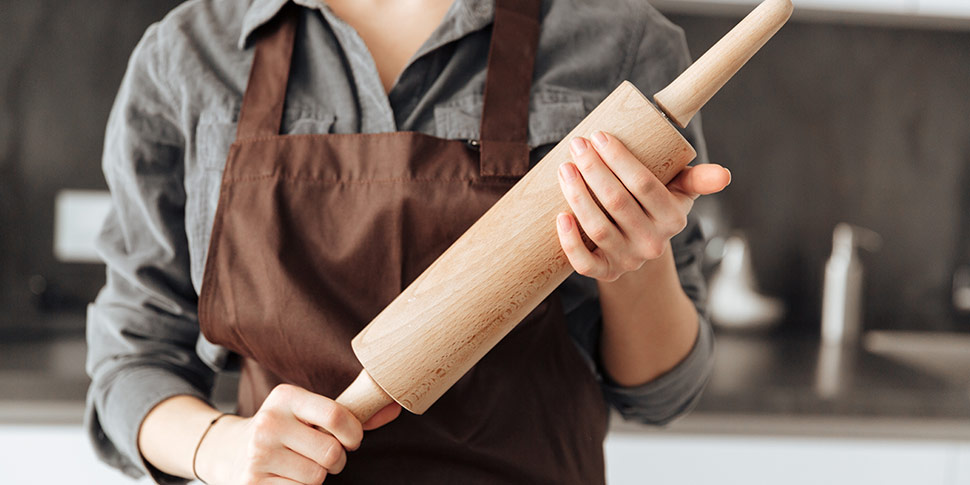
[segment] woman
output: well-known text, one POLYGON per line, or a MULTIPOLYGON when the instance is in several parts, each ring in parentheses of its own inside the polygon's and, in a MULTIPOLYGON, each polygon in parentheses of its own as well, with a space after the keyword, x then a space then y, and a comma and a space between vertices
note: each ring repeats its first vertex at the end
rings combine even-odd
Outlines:
MULTIPOLYGON (((104 168, 115 205, 99 241, 109 280, 89 312, 89 429, 101 457, 135 477, 147 471, 160 484, 198 478, 208 483, 602 483, 607 404, 640 421, 662 424, 689 410, 708 376, 713 342, 709 327, 697 310, 704 293, 697 260, 703 240, 688 214, 694 197, 724 189, 729 172, 713 164, 687 169, 666 187, 638 164, 618 140, 603 132, 570 141, 573 161, 560 167, 560 184, 573 213, 558 215, 559 240, 579 275, 574 275, 421 417, 389 406, 363 425, 333 400, 361 369, 348 346, 351 338, 623 79, 631 79, 644 93, 656 92, 688 64, 682 32, 640 1, 578 3, 511 0, 427 0, 415 2, 283 0, 190 0, 147 31, 132 57, 107 129, 104 168), (241 370, 238 413, 224 417, 206 401, 217 370, 241 370), (592 253, 580 242, 580 227, 598 244, 592 253)), ((704 155, 697 121, 685 134, 704 155)))

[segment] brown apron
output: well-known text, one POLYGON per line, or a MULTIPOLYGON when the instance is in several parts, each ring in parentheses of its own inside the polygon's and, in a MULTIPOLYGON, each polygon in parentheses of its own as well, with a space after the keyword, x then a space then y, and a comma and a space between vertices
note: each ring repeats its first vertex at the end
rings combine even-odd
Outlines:
MULTIPOLYGON (((352 338, 529 169, 527 134, 530 89, 539 28, 539 0, 498 0, 488 62, 479 152, 464 141, 448 140, 414 132, 361 134, 280 135, 298 12, 292 4, 258 33, 253 64, 238 121, 237 136, 226 165, 206 263, 199 312, 202 332, 210 340, 243 356, 238 412, 252 416, 275 385, 286 381, 334 399, 362 369, 349 346, 352 338)), ((367 433, 360 449, 350 454, 345 471, 327 479, 327 483, 497 484, 502 483, 596 484, 604 481, 603 445, 608 413, 599 387, 567 332, 560 302, 554 293, 421 417, 405 412, 391 424, 367 433)))

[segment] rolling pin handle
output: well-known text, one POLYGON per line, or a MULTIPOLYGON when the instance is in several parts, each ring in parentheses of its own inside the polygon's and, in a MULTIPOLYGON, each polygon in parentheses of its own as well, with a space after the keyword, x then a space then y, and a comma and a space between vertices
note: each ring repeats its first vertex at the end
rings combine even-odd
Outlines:
POLYGON ((337 397, 336 402, 348 408, 360 422, 364 423, 380 410, 394 401, 373 379, 366 370, 362 370, 355 380, 337 397))
POLYGON ((792 14, 793 6, 790 0, 765 0, 746 17, 669 85, 654 96, 657 105, 678 127, 685 128, 691 119, 701 108, 787 21, 792 14))

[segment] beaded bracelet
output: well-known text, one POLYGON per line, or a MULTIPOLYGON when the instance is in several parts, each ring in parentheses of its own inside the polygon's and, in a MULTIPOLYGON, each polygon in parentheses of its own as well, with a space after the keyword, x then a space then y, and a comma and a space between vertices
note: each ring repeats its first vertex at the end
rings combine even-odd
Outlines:
POLYGON ((203 441, 209 432, 218 421, 224 417, 232 413, 222 413, 211 421, 199 439, 193 454, 192 463, 192 471, 195 478, 204 484, 207 484, 198 474, 196 470, 196 460, 203 441))

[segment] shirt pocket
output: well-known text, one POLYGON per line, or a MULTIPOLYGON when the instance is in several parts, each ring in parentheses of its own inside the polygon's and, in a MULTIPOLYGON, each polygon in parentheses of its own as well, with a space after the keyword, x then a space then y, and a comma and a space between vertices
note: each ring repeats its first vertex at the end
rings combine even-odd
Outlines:
MULTIPOLYGON (((530 99, 528 144, 533 150, 558 142, 570 132, 587 114, 583 98, 580 93, 562 88, 546 86, 534 89, 530 99)), ((435 131, 437 136, 445 139, 480 140, 480 125, 483 102, 483 95, 475 93, 436 106, 434 110, 435 131)))

